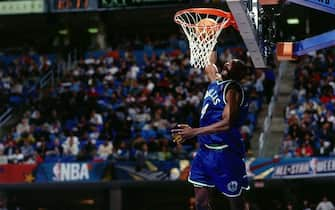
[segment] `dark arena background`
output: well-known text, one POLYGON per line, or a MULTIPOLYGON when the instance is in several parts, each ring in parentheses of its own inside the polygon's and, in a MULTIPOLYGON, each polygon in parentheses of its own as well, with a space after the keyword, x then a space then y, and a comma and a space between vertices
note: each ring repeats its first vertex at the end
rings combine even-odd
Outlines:
MULTIPOLYGON (((195 209, 193 186, 187 182, 190 166, 199 146, 196 139, 191 139, 180 145, 173 143, 170 130, 178 123, 185 123, 198 128, 202 99, 208 83, 202 70, 191 66, 188 40, 180 26, 173 21, 176 11, 189 8, 215 8, 233 13, 239 30, 230 27, 222 30, 216 48, 218 54, 217 64, 220 69, 227 60, 234 58, 242 59, 248 66, 248 71, 243 80, 242 86, 249 96, 249 109, 247 119, 240 129, 246 148, 246 166, 251 189, 243 193, 245 198, 245 210, 320 210, 326 204, 334 210, 335 197, 335 0, 113 0, 0 0, 0 209, 17 210, 186 210, 195 209)), ((229 209, 228 201, 218 192, 214 192, 213 209, 229 209)))

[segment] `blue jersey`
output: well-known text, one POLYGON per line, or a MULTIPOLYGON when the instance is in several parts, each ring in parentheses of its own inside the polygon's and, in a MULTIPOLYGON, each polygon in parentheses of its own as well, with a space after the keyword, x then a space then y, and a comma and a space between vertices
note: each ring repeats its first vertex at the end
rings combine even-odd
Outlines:
POLYGON ((229 130, 217 133, 211 134, 207 134, 198 136, 198 141, 202 144, 206 144, 210 145, 215 144, 224 144, 229 146, 233 150, 241 154, 244 154, 244 146, 242 141, 242 137, 239 130, 241 125, 243 124, 247 116, 248 108, 248 103, 244 93, 243 89, 237 82, 230 80, 225 81, 216 81, 211 83, 208 87, 206 93, 204 97, 203 102, 200 119, 200 127, 207 126, 220 121, 222 118, 223 111, 225 107, 226 101, 225 96, 228 89, 233 85, 239 88, 241 92, 241 102, 239 105, 240 109, 238 118, 229 130))

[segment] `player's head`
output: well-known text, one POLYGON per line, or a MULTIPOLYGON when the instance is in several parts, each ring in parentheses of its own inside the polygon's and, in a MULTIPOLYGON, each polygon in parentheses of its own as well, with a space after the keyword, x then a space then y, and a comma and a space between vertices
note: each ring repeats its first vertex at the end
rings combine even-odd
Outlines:
POLYGON ((231 79, 237 81, 241 81, 245 75, 247 71, 247 67, 243 61, 238 59, 232 59, 232 60, 226 63, 222 71, 222 75, 224 79, 231 79))

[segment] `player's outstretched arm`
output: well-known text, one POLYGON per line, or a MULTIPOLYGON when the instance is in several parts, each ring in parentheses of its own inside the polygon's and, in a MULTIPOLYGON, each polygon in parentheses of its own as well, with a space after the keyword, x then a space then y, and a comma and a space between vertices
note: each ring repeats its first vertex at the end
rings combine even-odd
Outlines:
POLYGON ((212 82, 216 80, 217 80, 218 75, 219 73, 218 74, 218 69, 215 64, 217 59, 217 56, 215 51, 213 51, 210 56, 210 64, 205 67, 205 72, 211 83, 212 82))
POLYGON ((216 81, 219 73, 218 74, 218 70, 215 64, 210 64, 206 66, 205 71, 206 74, 210 82, 216 81))
POLYGON ((210 63, 211 64, 215 64, 217 61, 217 52, 216 51, 212 51, 210 55, 210 61, 209 59, 210 63))
POLYGON ((178 125, 178 128, 172 130, 172 133, 176 135, 180 135, 181 141, 182 142, 186 140, 194 137, 198 135, 209 134, 225 131, 230 129, 239 115, 239 106, 241 98, 239 91, 236 90, 232 88, 227 91, 226 96, 226 105, 223 112, 222 116, 222 120, 220 120, 220 121, 207 126, 197 128, 193 128, 188 125, 182 124, 183 125, 178 125))

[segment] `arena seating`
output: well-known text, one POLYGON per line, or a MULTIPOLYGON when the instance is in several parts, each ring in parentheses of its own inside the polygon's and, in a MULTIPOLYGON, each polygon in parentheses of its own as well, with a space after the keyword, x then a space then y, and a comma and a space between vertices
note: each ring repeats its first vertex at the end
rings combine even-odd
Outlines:
MULTIPOLYGON (((100 160, 110 159, 123 160, 135 159, 140 151, 145 152, 148 158, 154 160, 166 160, 176 158, 192 158, 193 151, 198 147, 195 141, 190 141, 183 146, 177 146, 171 142, 170 129, 177 123, 187 123, 196 127, 203 93, 206 87, 207 82, 201 71, 190 67, 184 40, 170 40, 169 44, 162 48, 156 47, 162 45, 144 44, 143 48, 135 50, 112 50, 89 52, 79 60, 74 68, 64 72, 64 76, 55 87, 40 92, 38 99, 31 102, 31 108, 26 111, 22 119, 12 131, 2 140, 0 152, 11 163, 49 161, 100 160)), ((241 132, 248 148, 250 147, 250 141, 257 122, 257 116, 265 100, 264 93, 264 83, 269 80, 265 72, 250 68, 243 85, 249 96, 250 109, 248 119, 242 127, 241 132)), ((250 66, 250 61, 242 47, 226 48, 219 48, 219 64, 223 65, 225 61, 234 57, 242 59, 250 66)))
POLYGON ((334 116, 335 106, 334 86, 335 56, 335 47, 315 52, 315 55, 307 55, 299 58, 295 72, 294 90, 291 96, 291 103, 286 107, 285 114, 285 119, 287 123, 287 128, 284 135, 281 151, 282 156, 289 157, 325 156, 334 156, 334 138, 335 120, 334 116))
POLYGON ((0 115, 6 111, 10 107, 15 107, 27 101, 31 96, 34 89, 37 84, 38 79, 47 72, 49 71, 54 59, 54 55, 48 55, 44 56, 36 54, 22 54, 18 55, 8 54, 4 54, 0 56, 0 98, 1 102, 0 107, 0 115))

